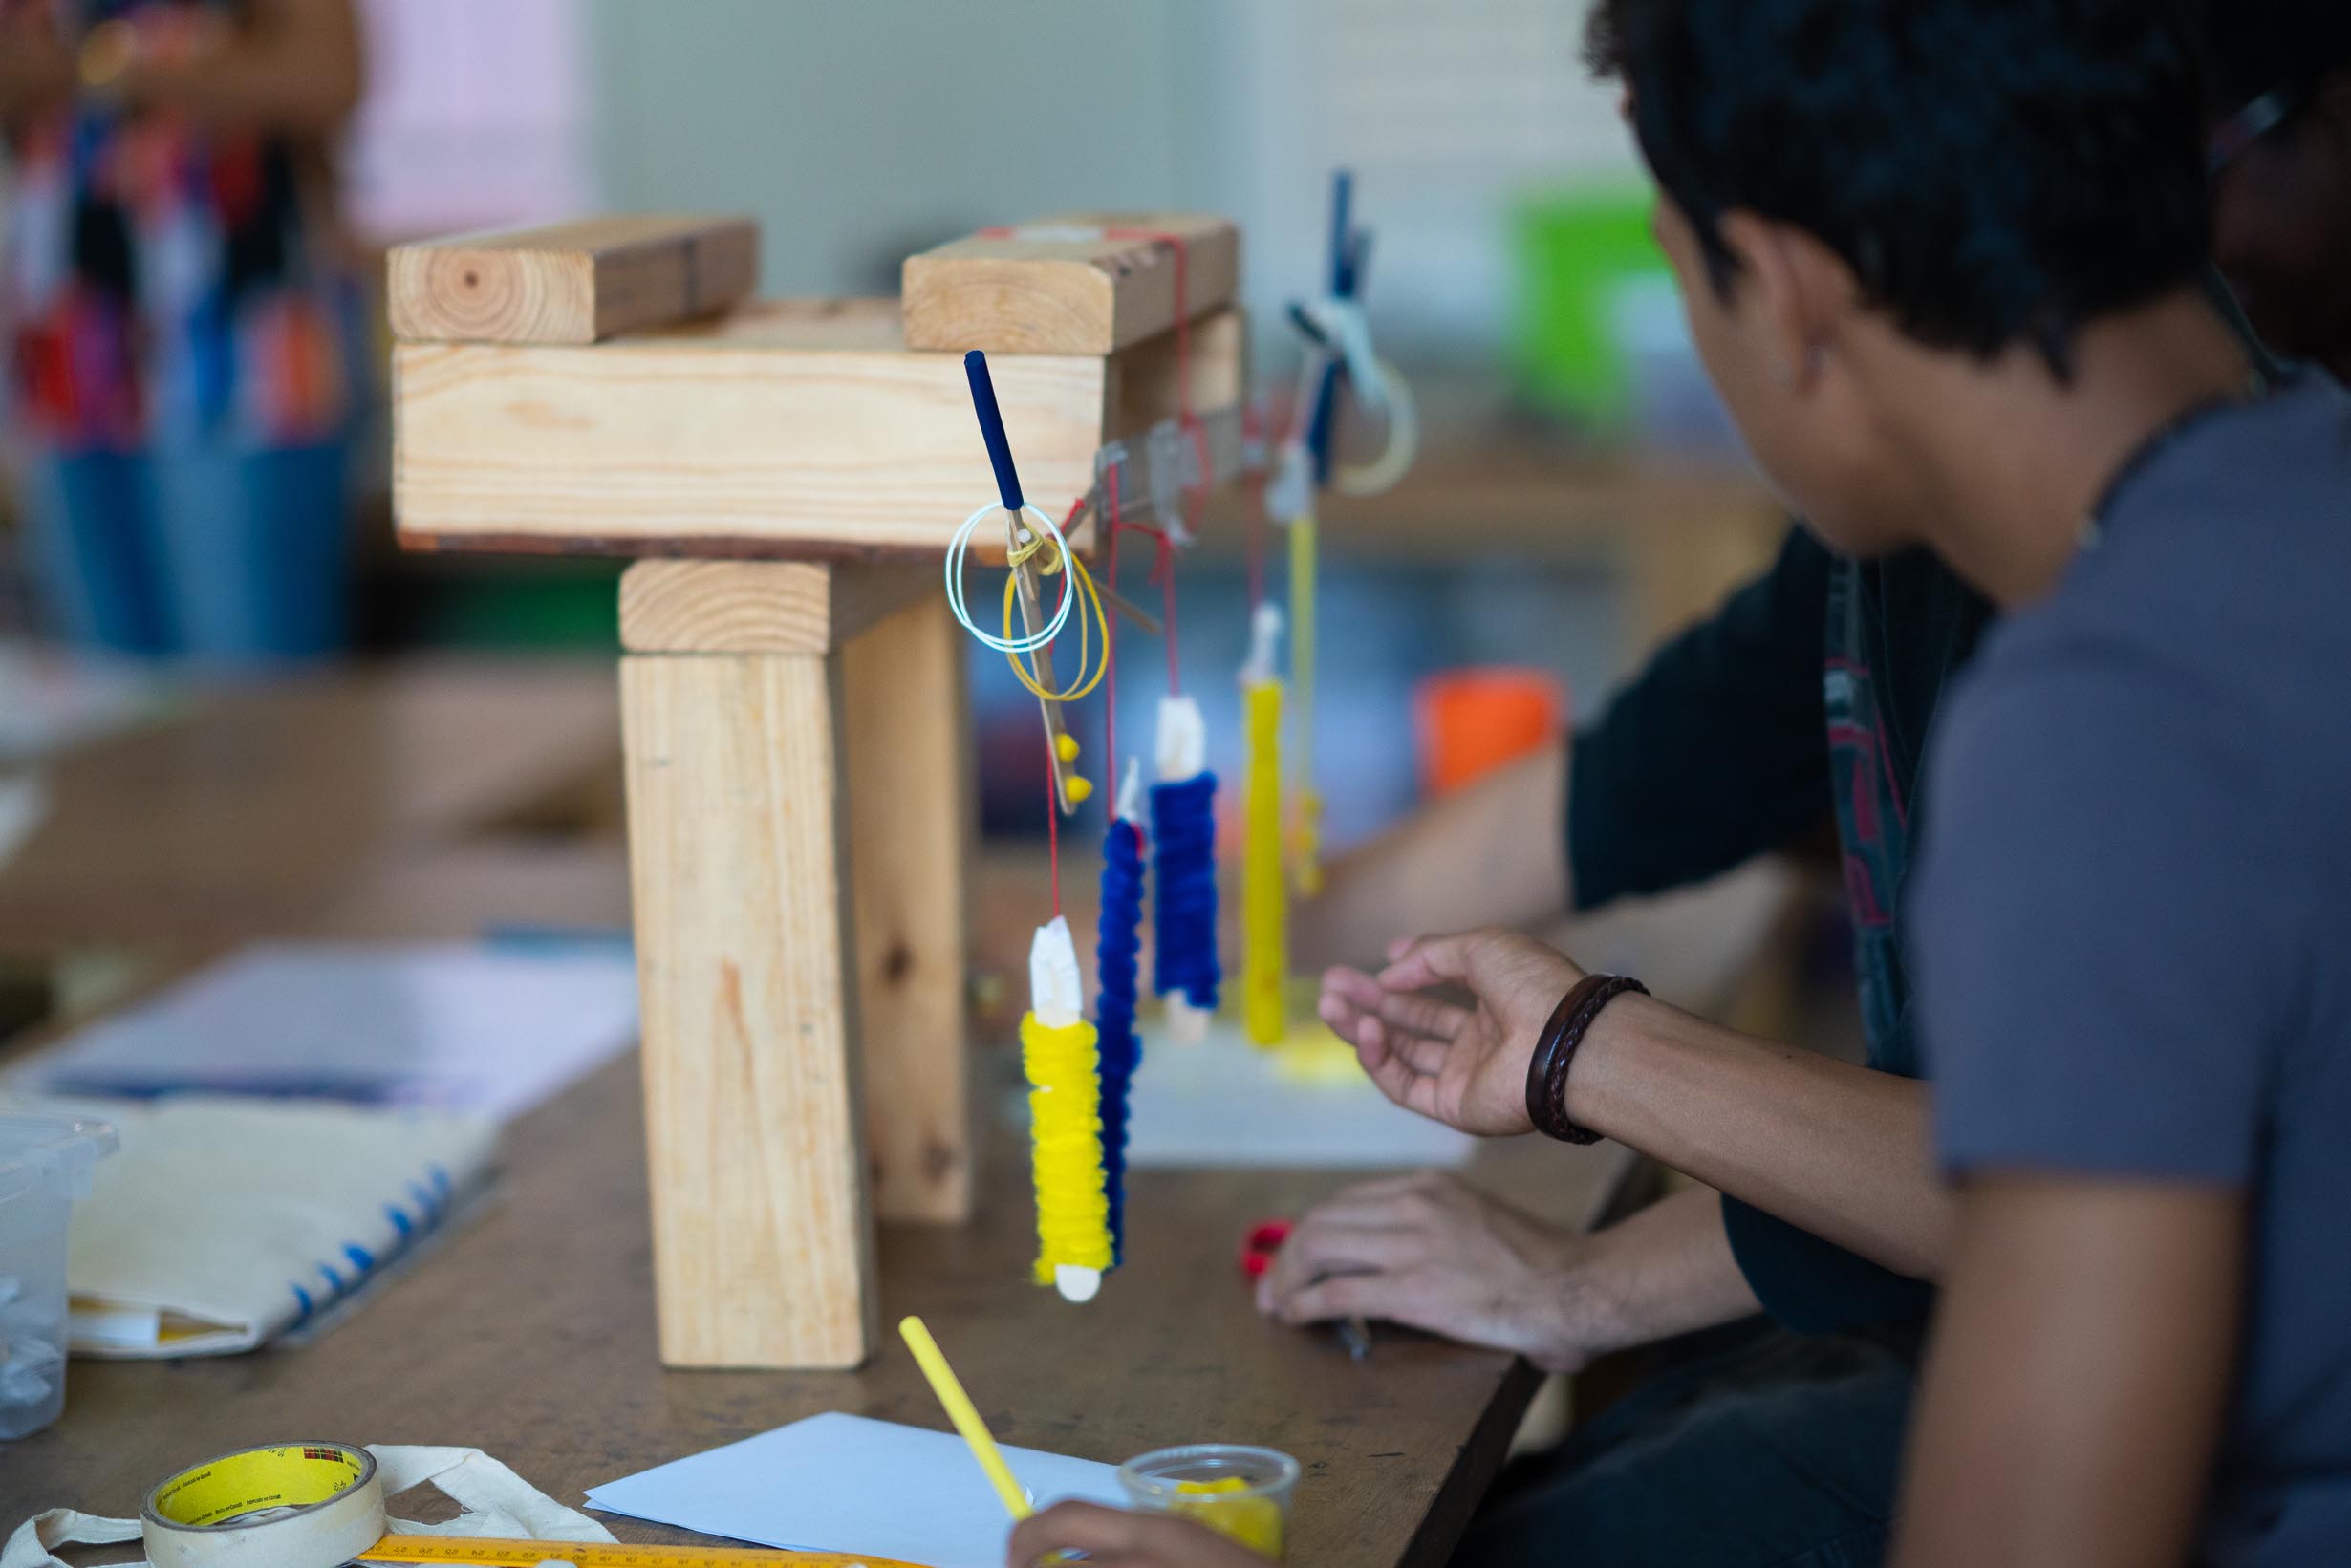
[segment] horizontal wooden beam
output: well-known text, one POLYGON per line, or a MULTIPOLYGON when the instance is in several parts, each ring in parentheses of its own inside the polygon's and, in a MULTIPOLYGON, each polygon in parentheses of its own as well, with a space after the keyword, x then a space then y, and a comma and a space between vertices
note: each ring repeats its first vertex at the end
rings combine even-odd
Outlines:
MULTIPOLYGON (((958 523, 996 492, 958 355, 907 351, 893 300, 758 303, 718 319, 584 347, 409 343, 395 346, 394 499, 401 543, 417 548, 762 559, 938 556, 958 523)), ((1114 439, 1128 446, 1120 494, 1126 516, 1151 515, 1152 473, 1195 465, 1195 442, 1172 440, 1181 405, 1170 334, 1111 355, 1006 355, 993 377, 1027 493, 1060 521, 1071 502, 1095 486, 1097 453, 1114 439)), ((1188 334, 1190 385, 1215 483, 1236 473, 1246 358, 1242 312, 1229 309, 1194 322, 1188 334)), ((974 548, 983 559, 1002 559, 1002 530, 982 528, 974 548)), ((1072 534, 1081 550, 1099 542, 1090 514, 1072 534)))
MULTIPOLYGON (((997 493, 958 357, 905 351, 895 300, 754 303, 715 321, 619 338, 592 348, 428 343, 396 345, 394 492, 400 539, 411 547, 636 554, 813 555, 938 552, 963 516, 997 493)), ((1026 487, 1041 506, 1063 507, 1089 487, 1110 418, 1111 362, 1093 355, 1010 356, 998 366, 994 381, 1026 487)))
POLYGON ((748 218, 624 216, 464 236, 395 247, 388 260, 388 311, 394 336, 404 340, 550 344, 579 344, 715 313, 748 296, 756 285, 759 255, 758 226, 748 218))
POLYGON ((1239 227, 1223 218, 1190 214, 1094 212, 1064 215, 1011 228, 985 231, 907 258, 901 272, 906 342, 915 349, 1014 354, 1107 354, 1166 333, 1182 317, 1199 316, 1234 303, 1240 284, 1239 227), (1178 247, 1182 251, 1183 288, 1179 295, 1176 278, 1178 247))
POLYGON ((864 631, 908 606, 942 591, 938 567, 931 562, 840 563, 674 559, 639 561, 620 579, 619 612, 621 642, 630 653, 823 654, 842 647, 864 631))

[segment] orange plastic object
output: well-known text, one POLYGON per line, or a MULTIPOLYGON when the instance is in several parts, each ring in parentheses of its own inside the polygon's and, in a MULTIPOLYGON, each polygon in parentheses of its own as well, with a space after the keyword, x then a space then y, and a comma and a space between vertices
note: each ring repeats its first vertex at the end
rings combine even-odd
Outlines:
POLYGON ((1462 787, 1493 770, 1549 744, 1567 720, 1567 696, 1561 682, 1548 673, 1530 669, 1489 667, 1447 672, 1423 678, 1413 690, 1413 714, 1423 793, 1435 797, 1462 787))

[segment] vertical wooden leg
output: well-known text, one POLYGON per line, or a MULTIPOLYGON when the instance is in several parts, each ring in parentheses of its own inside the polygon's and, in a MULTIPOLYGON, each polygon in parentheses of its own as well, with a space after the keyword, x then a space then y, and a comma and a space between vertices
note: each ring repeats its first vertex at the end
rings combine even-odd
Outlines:
POLYGON ((871 1354, 878 1325, 863 1141, 842 761, 842 689, 836 657, 823 653, 633 655, 621 662, 629 829, 642 1011, 644 1083, 661 1359, 672 1366, 852 1367, 871 1354))
POLYGON ((962 634, 936 593, 874 624, 846 645, 843 653, 859 1012, 875 1208, 882 1220, 952 1223, 968 1219, 972 1209, 974 1147, 965 1045, 967 911, 964 874, 974 828, 962 634))

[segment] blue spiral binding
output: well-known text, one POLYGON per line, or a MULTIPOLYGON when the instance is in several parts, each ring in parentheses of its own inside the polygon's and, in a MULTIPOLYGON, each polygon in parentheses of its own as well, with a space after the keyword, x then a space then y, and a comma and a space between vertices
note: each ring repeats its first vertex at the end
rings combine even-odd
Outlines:
POLYGON ((1218 953, 1214 801, 1217 782, 1213 773, 1204 771, 1191 779, 1155 784, 1150 789, 1156 885, 1154 891, 1155 958, 1154 987, 1161 997, 1179 991, 1194 1007, 1213 1011, 1218 1005, 1220 976, 1218 953))
POLYGON ((1144 870, 1139 828, 1123 818, 1113 818, 1107 827, 1097 949, 1100 1110, 1106 1190, 1114 1265, 1123 1258, 1123 1198, 1131 1085, 1142 1057, 1134 1026, 1137 993, 1144 870))

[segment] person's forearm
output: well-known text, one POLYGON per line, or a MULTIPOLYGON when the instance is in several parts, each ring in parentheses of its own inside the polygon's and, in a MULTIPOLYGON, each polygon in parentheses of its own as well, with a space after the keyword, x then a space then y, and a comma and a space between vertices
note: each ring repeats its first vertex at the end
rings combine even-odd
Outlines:
POLYGON ((1587 1355, 1604 1354, 1729 1322, 1761 1309, 1733 1255, 1725 1232, 1718 1193, 1693 1188, 1667 1197, 1592 1237, 1574 1277, 1587 1302, 1589 1334, 1579 1348, 1587 1355))
POLYGON ((1909 1446, 1892 1559, 1904 1568, 2134 1568, 2189 1561, 2228 1406, 2239 1315, 2245 1222, 2237 1192, 2185 1184, 2011 1173, 1969 1183, 1909 1446))
POLYGON ((1292 955, 1303 970, 1372 960, 1397 936, 1422 931, 1451 931, 1490 924, 1523 925, 1566 912, 1572 901, 1565 838, 1568 741, 1564 736, 1556 743, 1434 802, 1393 829, 1331 865, 1324 893, 1294 914, 1292 955))
POLYGON ((1567 1108, 1571 1118, 1740 1199, 1907 1276, 1937 1277, 1948 1248, 1952 1204, 1932 1167, 1928 1096, 1924 1084, 1725 1029, 1645 997, 1625 996, 1607 1005, 1590 1029, 1567 1077, 1567 1108))

